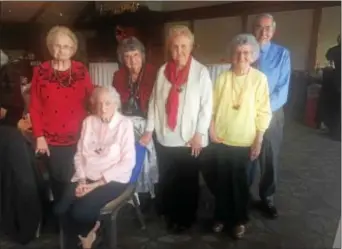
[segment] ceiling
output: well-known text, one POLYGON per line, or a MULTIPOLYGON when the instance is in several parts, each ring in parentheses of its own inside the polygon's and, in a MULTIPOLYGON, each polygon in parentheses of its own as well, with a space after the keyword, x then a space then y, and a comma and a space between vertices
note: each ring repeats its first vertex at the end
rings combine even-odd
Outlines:
MULTIPOLYGON (((54 23, 58 23, 62 24, 71 23, 86 6, 89 3, 85 1, 66 1, 62 2, 34 1, 0 1, 1 6, 0 21, 9 22, 27 22, 54 23)), ((209 2, 191 1, 181 1, 177 2, 173 1, 139 1, 140 3, 148 6, 150 10, 159 11, 171 11, 201 7, 216 5, 221 4, 228 1, 213 1, 209 2)), ((120 5, 123 1, 119 2, 101 1, 96 1, 97 8, 101 3, 107 7, 105 8, 114 8, 120 5)))

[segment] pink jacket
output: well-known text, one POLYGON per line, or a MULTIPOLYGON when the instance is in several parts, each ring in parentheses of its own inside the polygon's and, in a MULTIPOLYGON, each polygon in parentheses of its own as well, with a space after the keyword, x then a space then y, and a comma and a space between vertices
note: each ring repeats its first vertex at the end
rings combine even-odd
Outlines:
POLYGON ((83 122, 81 136, 78 142, 77 149, 74 160, 75 168, 76 171, 71 182, 75 182, 81 179, 87 179, 95 181, 103 179, 107 182, 114 181, 122 183, 127 183, 131 176, 132 171, 135 165, 135 145, 133 122, 119 113, 115 113, 112 119, 109 123, 103 123, 99 117, 92 115, 87 117, 83 122))

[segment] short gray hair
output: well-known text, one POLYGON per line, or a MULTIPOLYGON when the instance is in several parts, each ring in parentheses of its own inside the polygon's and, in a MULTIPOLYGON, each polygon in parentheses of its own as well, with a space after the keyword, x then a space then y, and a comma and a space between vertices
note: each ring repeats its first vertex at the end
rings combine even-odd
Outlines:
POLYGON ((124 53, 137 50, 140 51, 144 63, 145 59, 145 48, 141 41, 136 38, 137 37, 131 36, 133 37, 129 37, 122 40, 119 44, 117 52, 118 54, 118 59, 121 64, 123 63, 124 53))
POLYGON ((110 94, 117 109, 121 109, 121 101, 119 93, 118 93, 114 87, 110 86, 97 86, 93 91, 90 98, 91 105, 93 105, 96 103, 96 99, 99 94, 105 92, 110 94))
POLYGON ((272 21, 272 25, 274 30, 276 27, 276 23, 274 18, 273 15, 272 15, 268 13, 263 13, 258 15, 257 15, 254 21, 254 27, 257 26, 260 20, 260 19, 265 18, 263 17, 270 18, 272 21))
POLYGON ((253 58, 255 62, 258 58, 260 53, 260 48, 259 44, 256 39, 252 34, 240 34, 236 36, 232 39, 232 40, 229 47, 229 51, 231 54, 232 56, 232 52, 239 46, 246 45, 250 45, 252 48, 253 54, 253 58))

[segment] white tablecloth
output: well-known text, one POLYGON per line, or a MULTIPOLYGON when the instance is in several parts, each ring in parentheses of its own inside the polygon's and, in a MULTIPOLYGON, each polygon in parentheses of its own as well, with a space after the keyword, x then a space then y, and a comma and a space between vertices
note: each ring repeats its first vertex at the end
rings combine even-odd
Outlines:
POLYGON ((230 69, 231 65, 232 64, 210 64, 212 65, 207 65, 207 67, 209 71, 210 76, 213 83, 214 84, 216 80, 217 77, 223 72, 230 69))
POLYGON ((112 85, 114 71, 115 73, 119 68, 119 67, 118 63, 106 62, 102 62, 100 63, 90 63, 89 66, 89 71, 91 79, 93 84, 97 86, 108 86, 112 85))

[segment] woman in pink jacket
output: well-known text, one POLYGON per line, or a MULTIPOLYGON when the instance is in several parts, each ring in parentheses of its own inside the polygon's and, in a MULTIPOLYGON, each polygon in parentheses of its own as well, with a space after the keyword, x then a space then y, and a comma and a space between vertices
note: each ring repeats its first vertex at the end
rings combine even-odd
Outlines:
POLYGON ((87 235, 97 220, 101 209, 105 204, 119 196, 125 189, 130 179, 135 163, 135 145, 133 125, 131 121, 119 113, 120 103, 120 96, 113 87, 101 87, 95 89, 91 99, 94 106, 94 110, 95 114, 87 117, 83 122, 81 136, 78 142, 77 151, 74 159, 75 171, 70 187, 65 193, 60 203, 58 203, 55 209, 56 213, 64 218, 69 223, 62 226, 66 229, 65 234, 72 236, 77 242, 77 235, 87 235), (66 231, 71 228, 71 231, 66 231))

